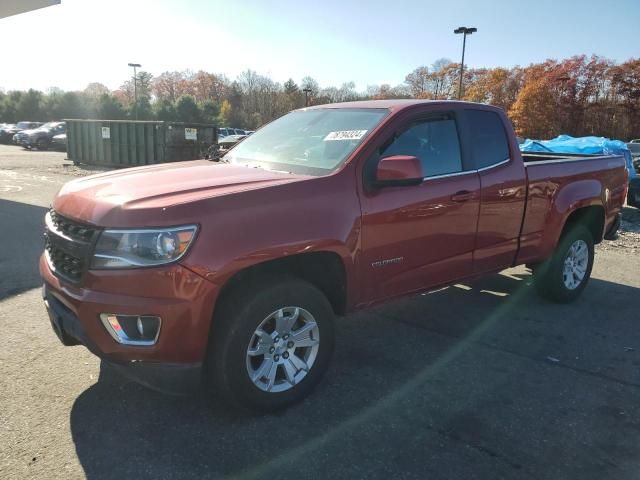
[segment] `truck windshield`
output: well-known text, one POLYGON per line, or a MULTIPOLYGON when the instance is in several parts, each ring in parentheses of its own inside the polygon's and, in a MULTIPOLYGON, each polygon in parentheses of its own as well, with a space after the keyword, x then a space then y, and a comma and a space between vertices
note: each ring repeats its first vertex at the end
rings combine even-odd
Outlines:
POLYGON ((370 131, 376 127, 388 112, 388 109, 345 109, 328 108, 296 111, 290 113, 278 119, 252 134, 230 151, 222 160, 232 163, 310 175, 325 175, 339 167, 364 139, 370 131))

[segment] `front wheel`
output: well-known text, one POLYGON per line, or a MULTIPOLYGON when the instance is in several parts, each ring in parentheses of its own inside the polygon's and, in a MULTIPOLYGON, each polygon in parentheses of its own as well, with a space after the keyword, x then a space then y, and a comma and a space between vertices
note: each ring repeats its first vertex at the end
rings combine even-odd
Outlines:
POLYGON ((49 144, 49 143, 46 139, 42 138, 40 139, 38 139, 36 143, 36 148, 41 151, 45 151, 48 150, 49 144))
POLYGON ((271 278, 244 286, 224 299, 213 325, 211 342, 205 370, 205 378, 208 395, 214 398, 222 398, 227 404, 255 411, 268 412, 285 408, 305 398, 317 384, 326 370, 333 350, 334 340, 333 320, 334 316, 331 306, 325 296, 315 287, 307 282, 296 279, 277 279, 271 278))
POLYGON ((538 291, 543 297, 556 302, 565 303, 575 300, 583 291, 590 277, 594 259, 594 245, 592 236, 588 229, 580 224, 571 227, 562 236, 558 245, 551 258, 542 263, 534 269, 534 283, 538 291))

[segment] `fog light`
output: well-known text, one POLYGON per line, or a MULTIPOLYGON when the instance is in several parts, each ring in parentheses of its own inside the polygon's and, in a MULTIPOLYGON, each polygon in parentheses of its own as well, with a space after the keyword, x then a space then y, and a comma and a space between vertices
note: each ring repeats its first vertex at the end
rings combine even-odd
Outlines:
POLYGON ((111 336, 119 343, 127 345, 142 346, 150 346, 156 344, 159 334, 161 323, 161 318, 156 316, 142 315, 129 315, 102 313, 100 316, 101 321, 111 336))

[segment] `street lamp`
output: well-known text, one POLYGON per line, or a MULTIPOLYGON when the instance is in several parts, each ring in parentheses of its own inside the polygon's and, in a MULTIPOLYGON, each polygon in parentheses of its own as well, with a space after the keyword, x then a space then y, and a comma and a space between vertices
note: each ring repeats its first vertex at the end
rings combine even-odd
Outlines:
POLYGON ((309 95, 312 91, 313 90, 309 87, 307 87, 303 89, 303 91, 305 94, 305 107, 307 107, 309 103, 309 95))
POLYGON ((133 75, 134 83, 134 103, 135 115, 135 119, 138 120, 138 115, 137 94, 137 68, 141 67, 141 64, 133 63, 128 63, 128 66, 133 68, 134 72, 134 77, 133 75))
POLYGON ((466 42, 466 36, 478 31, 477 28, 471 27, 460 27, 454 30, 454 34, 463 34, 463 41, 462 58, 460 68, 460 75, 459 84, 458 99, 462 99, 463 78, 464 62, 466 42))

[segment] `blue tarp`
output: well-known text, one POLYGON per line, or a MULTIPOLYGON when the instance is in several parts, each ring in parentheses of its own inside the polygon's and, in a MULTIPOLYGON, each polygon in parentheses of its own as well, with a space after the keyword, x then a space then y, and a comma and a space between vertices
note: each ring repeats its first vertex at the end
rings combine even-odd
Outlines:
POLYGON ((626 161, 629 178, 634 178, 636 173, 633 167, 631 154, 625 143, 619 140, 611 140, 607 138, 591 136, 587 137, 572 137, 568 135, 562 135, 550 140, 535 140, 527 139, 520 146, 521 151, 526 152, 541 152, 564 153, 616 155, 623 155, 626 161))

